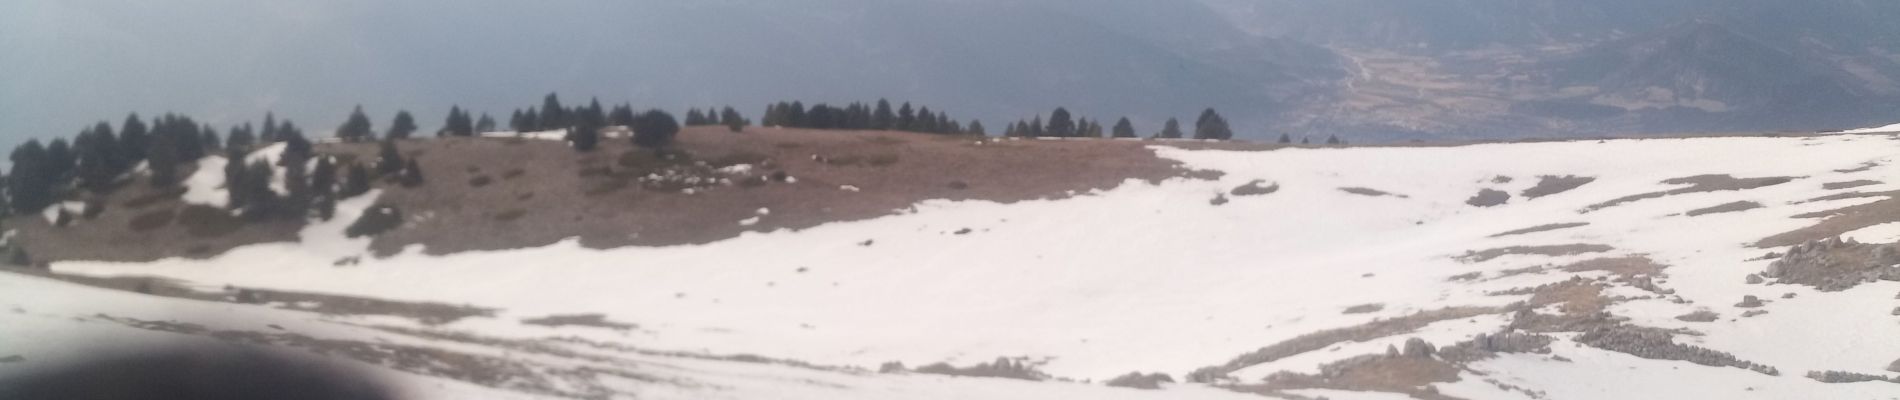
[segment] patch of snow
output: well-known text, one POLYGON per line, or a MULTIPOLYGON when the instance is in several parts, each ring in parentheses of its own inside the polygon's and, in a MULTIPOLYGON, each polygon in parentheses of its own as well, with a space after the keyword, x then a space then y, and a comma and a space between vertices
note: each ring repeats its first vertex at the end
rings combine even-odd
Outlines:
POLYGON ((224 171, 228 163, 224 157, 215 155, 202 158, 197 162, 197 168, 192 175, 186 178, 183 183, 186 190, 181 199, 186 203, 205 205, 217 208, 225 208, 229 203, 229 196, 225 180, 224 171))
POLYGON ((718 172, 729 174, 744 174, 749 173, 754 170, 754 166, 750 164, 737 164, 717 169, 718 172))
POLYGON ((1881 133, 1885 133, 1900 132, 1900 124, 1893 124, 1884 126, 1849 130, 1844 131, 1841 133, 1850 134, 1881 133))
POLYGON ((1840 236, 1844 239, 1852 239, 1864 243, 1889 243, 1900 242, 1900 222, 1885 223, 1859 229, 1845 233, 1840 236))
POLYGON ((756 224, 761 221, 761 217, 753 217, 747 218, 739 221, 738 224, 742 226, 751 226, 756 224))
POLYGON ((841 185, 839 188, 840 190, 852 192, 859 192, 862 190, 858 187, 853 185, 841 185))

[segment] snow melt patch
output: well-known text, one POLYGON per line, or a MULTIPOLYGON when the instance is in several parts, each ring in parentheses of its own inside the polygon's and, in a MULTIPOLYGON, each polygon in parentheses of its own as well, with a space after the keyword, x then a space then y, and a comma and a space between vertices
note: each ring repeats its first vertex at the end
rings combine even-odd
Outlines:
POLYGON ((1893 124, 1884 126, 1849 130, 1844 131, 1841 133, 1852 134, 1879 133, 1889 133, 1900 132, 1900 124, 1893 124))
POLYGON ((1885 223, 1855 230, 1840 235, 1844 239, 1852 239, 1859 242, 1866 243, 1889 243, 1900 242, 1900 222, 1885 223))
POLYGON ((197 162, 197 168, 192 175, 186 178, 183 184, 187 190, 182 197, 183 201, 190 204, 197 204, 220 208, 227 207, 229 200, 229 195, 225 185, 224 170, 229 162, 223 156, 207 156, 197 162))

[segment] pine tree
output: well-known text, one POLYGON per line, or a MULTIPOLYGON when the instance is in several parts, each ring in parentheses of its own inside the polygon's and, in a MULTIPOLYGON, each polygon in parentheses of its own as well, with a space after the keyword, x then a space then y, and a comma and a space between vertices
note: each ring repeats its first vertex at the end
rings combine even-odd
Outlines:
POLYGON ((635 114, 631 106, 627 104, 622 104, 614 108, 610 114, 608 119, 610 124, 614 126, 631 126, 635 118, 635 114))
POLYGON ((227 195, 227 207, 231 209, 242 209, 249 204, 251 191, 247 190, 244 186, 247 175, 247 165, 244 161, 245 154, 235 148, 227 148, 225 156, 227 160, 224 170, 225 184, 227 195))
POLYGON ((277 195, 270 187, 273 176, 271 161, 267 159, 260 159, 242 168, 240 184, 232 191, 241 191, 244 204, 245 215, 252 218, 262 218, 279 212, 281 202, 277 195))
POLYGON ((704 117, 697 108, 690 108, 688 112, 686 113, 684 123, 687 126, 691 126, 706 125, 704 117))
POLYGON ((438 136, 447 136, 468 137, 473 136, 475 130, 473 121, 468 114, 457 106, 453 106, 445 121, 445 126, 442 130, 438 132, 438 136))
POLYGON ((1123 117, 1117 121, 1113 128, 1113 138, 1133 138, 1138 137, 1130 119, 1123 117))
POLYGON ((152 134, 146 151, 147 159, 147 166, 150 173, 149 183, 155 187, 166 187, 175 184, 177 179, 177 168, 180 161, 176 136, 172 130, 165 128, 171 124, 162 122, 154 125, 158 128, 152 134))
POLYGON ((875 110, 872 114, 871 123, 871 129, 882 130, 890 130, 894 128, 896 123, 896 116, 893 112, 890 103, 884 99, 879 99, 875 110))
POLYGON ((1325 144, 1337 146, 1345 143, 1335 135, 1330 135, 1325 144))
POLYGON ((1301 145, 1309 145, 1310 143, 1310 138, 1306 137, 1302 137, 1301 141, 1300 142, 1301 145))
POLYGON ((120 170, 125 170, 141 161, 146 160, 149 147, 150 136, 149 128, 138 115, 135 113, 128 116, 122 126, 119 143, 122 149, 120 153, 124 158, 120 170))
POLYGON ((632 127, 634 132, 632 140, 635 145, 652 149, 661 149, 671 144, 680 129, 678 122, 669 114, 661 110, 653 109, 639 116, 632 127))
POLYGON ((337 169, 332 157, 318 157, 318 161, 311 173, 310 185, 313 195, 320 198, 333 197, 337 186, 337 169))
POLYGON ((80 184, 96 193, 103 193, 110 189, 112 183, 120 172, 114 167, 116 154, 118 147, 109 124, 102 122, 83 132, 76 140, 75 150, 78 158, 76 169, 76 177, 80 184))
POLYGON ((380 143, 379 157, 375 167, 378 174, 387 175, 399 172, 403 166, 404 161, 400 151, 394 141, 386 140, 380 143))
POLYGON ((749 123, 733 108, 729 106, 723 109, 721 113, 721 122, 727 127, 730 132, 737 133, 742 132, 749 123))
POLYGON ((313 144, 302 135, 302 131, 286 120, 283 127, 279 129, 280 138, 284 144, 284 149, 278 161, 279 165, 286 165, 290 163, 301 163, 308 160, 314 156, 313 144))
POLYGON ((550 93, 545 97, 539 118, 541 130, 549 130, 566 128, 570 127, 570 123, 567 110, 564 109, 555 93, 550 93))
POLYGON ((569 130, 566 139, 573 148, 578 151, 585 152, 593 151, 597 147, 600 140, 600 127, 591 122, 584 119, 577 125, 569 130))
POLYGON ((257 137, 253 134, 251 125, 245 124, 232 128, 226 139, 225 149, 230 149, 247 150, 256 144, 257 137))
POLYGON ((475 131, 478 133, 494 132, 496 128, 496 121, 487 114, 482 113, 475 124, 475 131))
POLYGON ((364 113, 361 106, 357 105, 352 112, 344 124, 337 129, 336 136, 346 142, 356 142, 373 139, 372 123, 364 113))
POLYGON ((966 129, 965 133, 970 135, 981 136, 987 136, 985 129, 980 120, 975 120, 973 119, 966 129))
POLYGON ((265 119, 263 121, 262 128, 258 138, 258 142, 264 144, 274 143, 279 140, 277 133, 278 127, 275 120, 274 113, 267 112, 265 119))
POLYGON ((1177 119, 1171 118, 1165 122, 1163 131, 1156 135, 1157 138, 1166 139, 1177 139, 1182 138, 1183 133, 1180 129, 1180 125, 1177 119))
POLYGON ((800 128, 809 127, 806 124, 806 109, 803 103, 799 101, 793 101, 790 106, 783 109, 784 118, 783 125, 789 127, 800 128))
POLYGON ((75 170, 77 158, 75 153, 65 138, 55 138, 47 144, 45 171, 52 180, 53 186, 57 187, 64 186, 72 181, 72 174, 75 170))
POLYGON ((1201 115, 1197 121, 1196 126, 1195 139, 1227 140, 1232 138, 1232 133, 1225 119, 1211 108, 1207 108, 1201 115))
POLYGON ((1051 115, 1045 128, 1043 129, 1044 135, 1054 137, 1069 137, 1076 136, 1075 127, 1075 123, 1072 119, 1070 112, 1064 108, 1058 107, 1051 115))
POLYGON ((201 127, 200 143, 203 147, 201 154, 206 155, 214 154, 223 150, 224 142, 215 129, 208 124, 206 124, 201 127))
POLYGON ((542 130, 539 113, 532 107, 523 112, 523 127, 517 132, 529 132, 542 130))
POLYGON ((1291 144, 1292 140, 1288 134, 1282 133, 1276 143, 1283 144, 1291 144))
POLYGON ((1033 117, 1028 127, 1027 136, 1032 137, 1046 137, 1046 132, 1040 115, 1037 116, 1033 117))
POLYGON ((280 211, 287 217, 301 218, 307 215, 307 211, 314 200, 314 195, 310 187, 307 165, 303 160, 296 160, 284 164, 284 185, 286 189, 285 200, 280 211))
POLYGON ((907 102, 902 104, 897 113, 897 117, 890 129, 902 131, 908 131, 912 130, 916 120, 915 112, 909 103, 907 102))
POLYGON ((338 196, 339 199, 346 199, 367 193, 371 188, 372 184, 370 175, 367 169, 360 163, 352 162, 347 169, 346 180, 343 186, 339 191, 338 196))
POLYGON ((415 158, 409 158, 401 171, 399 181, 403 186, 411 188, 419 186, 424 183, 424 177, 422 171, 415 158))
POLYGON ((399 110, 391 124, 390 128, 385 137, 398 140, 410 138, 418 128, 412 115, 407 110, 399 110))
POLYGON ((29 139, 27 142, 15 148, 11 154, 12 169, 7 181, 7 194, 15 214, 29 214, 39 212, 54 202, 54 194, 52 188, 52 180, 46 168, 47 152, 37 139, 29 139))
POLYGON ((511 113, 509 124, 510 128, 517 132, 525 132, 530 129, 525 124, 522 111, 520 109, 516 109, 511 113))

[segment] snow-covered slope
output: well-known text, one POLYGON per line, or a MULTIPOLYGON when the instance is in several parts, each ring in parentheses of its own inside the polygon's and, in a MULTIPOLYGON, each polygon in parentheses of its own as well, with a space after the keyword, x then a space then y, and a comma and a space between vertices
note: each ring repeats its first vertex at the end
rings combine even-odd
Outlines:
MULTIPOLYGON (((1728 398, 1875 398, 1900 393, 1900 383, 1828 384, 1801 376, 1811 370, 1879 374, 1900 356, 1900 327, 1890 314, 1900 282, 1873 282, 1835 293, 1804 286, 1749 284, 1742 278, 1767 267, 1757 240, 1815 224, 1815 219, 1790 217, 1878 201, 1878 197, 1808 201, 1831 193, 1893 191, 1893 183, 1827 190, 1823 183, 1881 179, 1899 172, 1890 163, 1900 144, 1888 136, 1660 139, 1406 148, 1289 149, 1265 152, 1153 149, 1192 168, 1221 171, 1219 179, 1179 179, 1153 184, 1132 180, 1118 188, 1066 199, 1013 203, 929 201, 891 217, 745 236, 704 245, 591 251, 571 242, 538 248, 429 257, 416 249, 388 258, 370 258, 360 241, 333 240, 342 226, 314 225, 302 237, 321 246, 258 245, 206 260, 175 259, 141 264, 62 262, 53 271, 88 276, 162 276, 213 290, 224 285, 490 307, 498 313, 430 327, 391 317, 317 317, 294 311, 170 300, 160 302, 0 273, 8 323, 0 324, 0 342, 0 356, 73 346, 62 332, 116 334, 124 327, 62 318, 97 313, 152 319, 231 312, 226 321, 281 320, 340 337, 391 335, 376 325, 463 332, 510 342, 569 337, 654 351, 706 355, 748 354, 820 365, 874 370, 882 363, 971 365, 1009 356, 1059 378, 1100 381, 1132 371, 1168 373, 1176 378, 1303 335, 1396 320, 1456 306, 1484 310, 1370 338, 1332 341, 1295 355, 1232 367, 1230 383, 1253 383, 1281 371, 1316 374, 1324 364, 1382 351, 1415 336, 1442 347, 1513 327, 1512 304, 1539 299, 1525 288, 1583 278, 1604 281, 1605 310, 1632 326, 1680 330, 1673 340, 1778 369, 1780 375, 1632 356, 1578 343, 1577 332, 1555 332, 1549 354, 1508 354, 1460 364, 1455 382, 1438 382, 1434 391, 1459 398, 1728 398), (1735 190, 1675 193, 1602 206, 1608 200, 1690 186, 1663 182, 1702 175, 1784 179, 1735 190), (521 319, 591 313, 638 327, 630 330, 529 326, 521 319), (1556 268, 1593 259, 1641 256, 1664 268, 1644 273, 1556 268), (1535 198, 1524 195, 1549 177, 1594 177, 1582 186, 1535 198), (1768 313, 1743 317, 1734 304, 1748 294, 1766 300, 1768 313), (1689 213, 1740 200, 1763 206, 1734 212, 1689 213), (1472 205, 1482 189, 1511 195, 1499 206, 1472 205), (1721 315, 1713 322, 1687 322, 1676 317, 1704 309, 1721 315), (1555 224, 1564 228, 1504 236, 1500 233, 1555 224), (1483 250, 1558 245, 1569 251, 1483 250), (1243 187, 1278 189, 1250 196, 1243 187)), ((1245 396, 1185 383, 1159 393, 1077 384, 816 370, 681 358, 643 355, 632 363, 692 363, 665 370, 682 380, 720 383, 677 388, 670 394, 691 398, 704 389, 737 399, 806 397, 851 398, 1063 398, 1245 396), (838 385, 802 384, 808 378, 838 385)), ((1303 388, 1278 394, 1353 398, 1354 393, 1303 388)), ((521 391, 412 377, 455 389, 521 391)), ((1892 240, 1892 228, 1876 226, 1855 235, 1892 240)), ((467 346, 404 336, 418 345, 467 346)), ((616 387, 618 393, 652 394, 638 388, 616 387)), ((452 389, 423 397, 456 398, 452 389)), ((346 215, 369 204, 340 206, 346 215)))

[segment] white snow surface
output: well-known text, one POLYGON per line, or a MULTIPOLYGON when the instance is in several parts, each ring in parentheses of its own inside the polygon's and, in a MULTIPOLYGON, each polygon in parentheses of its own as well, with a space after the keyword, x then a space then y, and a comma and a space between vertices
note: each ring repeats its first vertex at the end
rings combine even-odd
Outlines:
POLYGON ((187 190, 181 198, 185 203, 198 204, 221 208, 226 207, 229 203, 229 196, 225 181, 224 170, 228 162, 223 156, 205 156, 197 161, 197 167, 193 174, 186 178, 182 184, 187 190))
POLYGON ((1849 134, 1885 133, 1889 133, 1900 132, 1900 124, 1893 124, 1884 126, 1856 129, 1843 131, 1842 133, 1849 134))
MULTIPOLYGON (((501 308, 496 318, 468 318, 440 328, 522 339, 550 336, 548 328, 523 326, 518 319, 557 314, 596 313, 641 327, 632 334, 569 328, 558 334, 693 354, 746 354, 873 369, 882 362, 974 364, 1002 356, 1030 358, 1054 376, 1099 381, 1133 371, 1184 374, 1302 334, 1451 306, 1500 306, 1528 298, 1487 293, 1565 280, 1574 274, 1551 272, 1463 283, 1446 278, 1476 271, 1488 279, 1505 270, 1640 253, 1669 266, 1665 284, 1688 304, 1655 299, 1621 302, 1611 310, 1639 325, 1697 330, 1676 339, 1781 369, 1783 376, 1634 357, 1561 343, 1552 347, 1570 363, 1539 355, 1515 355, 1476 364, 1491 379, 1548 392, 1550 398, 1870 398, 1900 393, 1900 384, 1828 385, 1799 376, 1810 370, 1838 370, 1877 374, 1900 355, 1900 327, 1889 317, 1900 282, 1868 283, 1848 292, 1822 293, 1805 287, 1746 285, 1741 277, 1768 265, 1748 243, 1815 222, 1791 217, 1875 200, 1803 201, 1831 193, 1820 182, 1897 176, 1900 142, 1885 136, 1838 135, 1807 138, 1697 138, 1474 145, 1458 147, 1289 149, 1252 153, 1155 147, 1156 153, 1194 168, 1225 172, 1218 180, 1173 179, 1153 185, 1132 179, 1119 187, 1065 199, 1013 203, 926 201, 899 215, 793 231, 755 232, 706 245, 588 250, 573 240, 538 248, 428 256, 413 251, 344 268, 331 266, 337 258, 364 254, 362 239, 342 239, 338 222, 306 228, 302 243, 249 246, 206 260, 171 259, 148 263, 59 262, 54 271, 88 275, 155 275, 206 286, 235 285, 501 308), (1662 180, 1703 174, 1797 177, 1792 183, 1749 190, 1674 195, 1583 213, 1578 210, 1609 199, 1675 188, 1662 180), (1452 258, 1467 251, 1510 246, 1592 243, 1614 246, 1608 253, 1556 257, 1512 255, 1472 264, 1452 258), (1543 175, 1598 177, 1597 182, 1536 200, 1516 196, 1543 175), (1281 186, 1279 192, 1211 205, 1208 199, 1256 179, 1281 186), (1765 208, 1688 218, 1680 213, 1739 200, 1761 201, 1765 208), (1745 294, 1770 299, 1769 314, 1741 320, 1731 306, 1745 294), (1508 204, 1483 209, 1464 204, 1482 188, 1513 193, 1508 204), (1564 222, 1589 222, 1583 227, 1493 238, 1499 232, 1564 222), (1724 314, 1717 323, 1687 323, 1673 317, 1705 307, 1724 314), (1341 187, 1366 187, 1410 197, 1370 197, 1341 192, 1341 187), (1343 314, 1347 306, 1382 303, 1379 313, 1343 314), (1869 162, 1879 165, 1861 172, 1835 172, 1869 162), (946 235, 964 227, 981 233, 946 235)), ((1145 396, 1225 398, 1233 394, 1190 386, 1156 393, 1069 384, 879 375, 834 378, 879 398, 1097 398, 1145 396)), ((1417 332, 1366 342, 1347 342, 1236 373, 1251 381, 1276 371, 1313 372, 1319 365, 1418 337, 1444 346, 1509 323, 1506 315, 1437 322, 1417 332)), ((765 379, 757 398, 805 398, 807 393, 778 387, 797 373, 707 373, 702 379, 765 379)), ((1439 388, 1476 399, 1526 397, 1468 378, 1439 388)), ((10 349, 72 344, 53 332, 81 327, 49 322, 32 342, 0 341, 0 356, 10 349)), ((336 221, 349 221, 373 200, 374 194, 340 205, 336 221)), ((94 304, 90 297, 50 301, 83 316, 94 304)), ((34 296, 4 296, 27 310, 48 305, 34 296)), ((0 285, 43 286, 40 282, 0 274, 0 285)), ((1876 227, 1856 233, 1891 241, 1894 228, 1876 227)))

